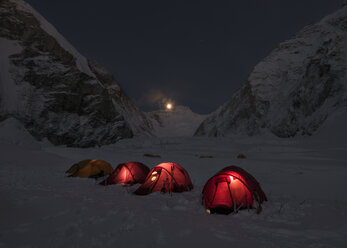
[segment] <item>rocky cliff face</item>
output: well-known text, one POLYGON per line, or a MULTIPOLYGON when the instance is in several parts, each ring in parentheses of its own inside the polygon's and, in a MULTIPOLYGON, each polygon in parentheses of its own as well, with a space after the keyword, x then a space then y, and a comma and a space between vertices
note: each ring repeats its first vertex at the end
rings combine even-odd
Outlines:
POLYGON ((106 69, 93 60, 88 60, 88 64, 92 71, 96 76, 99 81, 103 84, 111 98, 116 111, 122 114, 127 122, 130 126, 135 136, 136 135, 146 135, 151 136, 153 127, 152 120, 146 116, 146 114, 139 110, 135 104, 126 94, 121 88, 117 82, 112 74, 106 69))
POLYGON ((40 140, 46 138, 54 144, 84 147, 114 143, 119 139, 132 137, 134 133, 150 132, 150 123, 126 95, 119 85, 108 71, 96 63, 89 61, 75 50, 49 23, 27 4, 21 0, 0 0, 0 120, 13 117, 19 120, 33 136, 40 140), (129 124, 135 120, 134 124, 129 124))
POLYGON ((194 135, 223 136, 238 134, 256 135, 269 131, 280 137, 289 137, 297 135, 310 135, 316 132, 319 128, 332 113, 347 106, 347 79, 346 75, 347 63, 346 59, 347 39, 347 5, 345 4, 342 8, 313 25, 305 27, 291 39, 282 43, 256 66, 240 89, 234 93, 230 101, 226 103, 204 120, 194 135))

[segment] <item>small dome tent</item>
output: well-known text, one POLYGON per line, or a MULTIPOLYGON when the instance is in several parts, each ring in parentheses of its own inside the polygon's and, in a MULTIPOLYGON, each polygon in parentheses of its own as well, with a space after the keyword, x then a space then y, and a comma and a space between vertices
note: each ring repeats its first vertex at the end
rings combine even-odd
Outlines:
POLYGON ((169 192, 180 192, 192 190, 193 186, 191 180, 187 172, 184 168, 179 165, 175 163, 161 163, 153 168, 148 174, 145 181, 134 193, 138 195, 145 195, 149 194, 153 192, 160 191, 164 193, 169 192))
POLYGON ((150 170, 147 166, 139 162, 126 162, 118 165, 117 167, 112 173, 109 177, 100 183, 101 185, 118 184, 130 184, 143 183, 145 180, 147 175, 150 170))
POLYGON ((236 166, 230 166, 223 169, 208 180, 203 189, 202 194, 202 200, 207 210, 212 213, 219 213, 228 214, 232 212, 236 212, 240 209, 253 207, 255 200, 258 204, 258 210, 261 211, 261 204, 263 201, 267 201, 267 197, 254 177, 244 170, 236 166))
POLYGON ((69 175, 69 177, 73 177, 92 178, 96 178, 111 174, 113 171, 113 169, 111 165, 105 161, 101 160, 83 160, 78 163, 72 165, 70 169, 65 172, 71 175, 69 175))

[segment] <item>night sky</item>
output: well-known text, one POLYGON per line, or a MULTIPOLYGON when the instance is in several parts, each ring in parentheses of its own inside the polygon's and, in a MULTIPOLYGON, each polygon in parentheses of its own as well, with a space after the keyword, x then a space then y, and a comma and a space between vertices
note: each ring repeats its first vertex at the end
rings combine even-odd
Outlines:
POLYGON ((230 99, 233 92, 238 89, 256 64, 281 42, 291 37, 304 26, 318 21, 324 16, 333 12, 342 4, 344 0, 289 0, 197 1, 149 1, 139 0, 135 1, 83 0, 26 0, 42 15, 85 56, 96 60, 111 71, 128 95, 135 100, 140 108, 145 111, 157 109, 160 99, 171 99, 177 104, 189 106, 193 111, 205 114, 211 112, 230 99))

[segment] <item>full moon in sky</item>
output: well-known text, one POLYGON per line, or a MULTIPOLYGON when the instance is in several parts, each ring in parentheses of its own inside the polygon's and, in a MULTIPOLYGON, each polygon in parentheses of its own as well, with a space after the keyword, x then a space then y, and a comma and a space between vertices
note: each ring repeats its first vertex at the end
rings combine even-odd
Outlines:
POLYGON ((173 107, 174 106, 170 103, 169 102, 166 106, 166 109, 171 110, 173 107))

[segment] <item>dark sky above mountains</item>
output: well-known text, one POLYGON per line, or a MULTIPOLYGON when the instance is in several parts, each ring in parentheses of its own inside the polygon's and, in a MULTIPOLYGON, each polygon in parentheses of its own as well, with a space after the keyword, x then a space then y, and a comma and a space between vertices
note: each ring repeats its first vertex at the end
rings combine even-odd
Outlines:
POLYGON ((204 114, 211 112, 230 99, 234 91, 238 89, 256 64, 281 42, 291 37, 304 26, 318 21, 324 16, 333 12, 341 6, 344 0, 281 0, 205 1, 186 1, 102 0, 97 1, 91 0, 26 0, 42 15, 85 56, 96 60, 111 71, 129 96, 137 101, 139 107, 145 111, 157 109, 161 100, 170 99, 177 104, 189 106, 193 111, 204 114))

